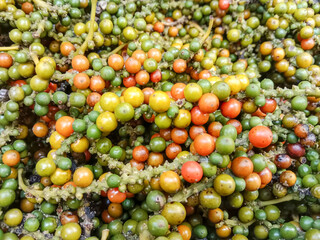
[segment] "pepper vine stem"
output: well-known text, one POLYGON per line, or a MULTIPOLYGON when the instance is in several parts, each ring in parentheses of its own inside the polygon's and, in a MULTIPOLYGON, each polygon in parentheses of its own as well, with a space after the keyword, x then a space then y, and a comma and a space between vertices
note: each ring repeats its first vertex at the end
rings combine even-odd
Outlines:
MULTIPOLYGON (((254 219, 249 222, 245 224, 244 224, 237 220, 232 219, 228 219, 226 220, 222 223, 229 225, 227 226, 232 227, 240 225, 245 228, 247 228, 252 225, 252 224, 256 222, 256 220, 254 219)), ((218 226, 222 225, 223 224, 218 224, 218 226)))
POLYGON ((116 53, 128 45, 127 43, 125 44, 123 44, 119 46, 112 51, 106 55, 106 59, 107 58, 113 54, 116 53))
POLYGON ((292 193, 290 194, 289 194, 284 197, 277 199, 272 200, 264 201, 259 202, 259 206, 262 207, 270 205, 280 204, 279 203, 290 201, 293 200, 298 200, 302 199, 300 198, 298 193, 292 193))
POLYGON ((37 196, 37 198, 42 198, 43 196, 43 191, 39 190, 30 189, 24 182, 23 178, 22 174, 23 176, 23 168, 19 168, 21 169, 18 169, 18 184, 19 186, 24 192, 29 193, 34 196, 37 196))
POLYGON ((43 20, 39 23, 38 27, 38 31, 37 29, 35 36, 37 37, 40 37, 43 32, 44 32, 45 28, 45 20, 43 20))
POLYGON ((94 25, 96 13, 97 4, 97 0, 92 0, 91 3, 90 23, 90 27, 89 32, 85 40, 81 46, 76 52, 75 55, 84 54, 87 49, 88 45, 89 42, 92 41, 94 33, 94 25))
POLYGON ((213 179, 205 179, 207 180, 197 183, 193 184, 189 187, 177 193, 172 197, 167 200, 170 202, 184 202, 188 199, 187 198, 194 194, 198 193, 212 186, 213 182, 213 179))
POLYGON ((51 6, 47 3, 41 0, 33 0, 33 1, 35 4, 36 5, 39 7, 49 10, 49 9, 51 6))
POLYGON ((11 45, 13 46, 4 47, 0 47, 0 51, 6 51, 19 50, 19 46, 17 45, 11 45))
POLYGON ((177 20, 177 21, 172 22, 168 22, 162 23, 166 26, 174 26, 184 22, 184 20, 185 22, 187 18, 184 16, 183 17, 177 20))
POLYGON ((210 34, 213 26, 214 20, 213 16, 210 16, 210 19, 208 28, 205 34, 201 39, 200 41, 202 46, 202 44, 203 44, 210 34))
POLYGON ((201 34, 205 34, 205 33, 201 27, 196 23, 195 22, 191 22, 188 24, 192 27, 196 28, 201 34))
POLYGON ((39 59, 37 55, 33 52, 30 51, 30 55, 33 61, 36 65, 39 63, 39 59))
POLYGON ((101 240, 107 240, 107 239, 109 235, 109 229, 104 229, 102 232, 101 240))
MULTIPOLYGON (((19 169, 18 174, 18 182, 21 189, 25 191, 25 192, 39 201, 43 199, 43 198, 47 200, 54 199, 58 202, 61 198, 65 200, 69 197, 75 197, 80 200, 84 193, 105 191, 109 189, 109 187, 106 181, 102 181, 94 180, 91 185, 85 188, 75 187, 70 186, 66 189, 60 188, 55 188, 47 187, 42 190, 33 189, 25 184, 22 177, 23 169, 19 169)), ((120 168, 122 182, 121 180, 120 189, 123 185, 125 192, 127 184, 134 184, 161 174, 162 172, 175 169, 180 168, 182 164, 188 161, 192 160, 196 161, 199 159, 197 157, 188 155, 180 158, 177 158, 171 162, 167 162, 163 165, 156 168, 150 167, 142 171, 138 171, 137 169, 133 168, 128 164, 122 166, 118 166, 119 162, 110 158, 107 162, 110 169, 118 167, 120 168)), ((198 191, 201 191, 212 185, 212 178, 192 185, 182 193, 173 196, 174 201, 180 201, 184 202, 187 198, 198 191)), ((61 148, 57 151, 57 155, 61 155, 69 149, 65 149, 64 144, 69 145, 76 140, 71 137, 75 136, 77 135, 73 135, 65 140, 62 144, 61 148)), ((107 179, 109 175, 104 178, 107 179)))
POLYGON ((16 136, 20 133, 19 132, 14 130, 17 130, 17 124, 16 122, 11 126, 6 126, 2 132, 0 134, 0 147, 4 146, 6 143, 10 141, 10 137, 12 136, 16 136))
POLYGON ((18 179, 19 187, 24 191, 26 191, 28 188, 26 184, 24 183, 22 175, 23 171, 23 170, 21 167, 18 171, 18 179))

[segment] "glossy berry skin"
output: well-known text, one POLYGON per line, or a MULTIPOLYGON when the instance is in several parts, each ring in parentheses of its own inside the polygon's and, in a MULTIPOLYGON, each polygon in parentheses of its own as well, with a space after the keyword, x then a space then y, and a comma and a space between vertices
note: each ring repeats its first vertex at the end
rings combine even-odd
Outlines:
POLYGON ((253 128, 252 128, 249 133, 249 140, 252 144, 255 147, 260 148, 264 148, 270 145, 272 141, 273 137, 272 131, 267 127, 265 126, 257 126, 253 128))
POLYGON ((183 177, 187 182, 192 183, 198 182, 202 179, 203 173, 202 166, 201 168, 200 164, 194 161, 188 161, 182 165, 181 172, 181 173, 183 177))

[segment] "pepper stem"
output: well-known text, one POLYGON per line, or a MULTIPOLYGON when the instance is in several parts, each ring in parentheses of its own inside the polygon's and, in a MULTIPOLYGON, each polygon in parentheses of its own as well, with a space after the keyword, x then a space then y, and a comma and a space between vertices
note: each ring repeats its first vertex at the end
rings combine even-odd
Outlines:
POLYGON ((18 183, 20 188, 21 188, 25 193, 27 189, 28 188, 26 184, 24 183, 22 175, 23 171, 23 170, 21 167, 18 171, 18 183))
POLYGON ((39 63, 39 59, 37 55, 33 52, 30 51, 30 55, 33 61, 36 65, 39 63))
POLYGON ((105 229, 102 231, 102 235, 101 240, 107 240, 107 239, 109 235, 109 229, 105 229))
POLYGON ((210 34, 213 26, 214 20, 215 19, 211 16, 210 15, 210 19, 208 28, 205 34, 201 39, 200 41, 202 46, 202 44, 203 44, 210 34))
POLYGON ((127 44, 123 44, 119 46, 112 51, 106 55, 106 59, 107 58, 113 54, 116 53, 126 46, 127 46, 127 44))
POLYGON ((264 201, 259 202, 259 206, 262 207, 270 205, 278 204, 279 203, 285 202, 293 200, 300 200, 300 198, 298 194, 296 193, 293 193, 289 194, 284 197, 277 199, 272 200, 264 201))
POLYGON ((212 179, 208 179, 208 180, 197 183, 192 184, 191 186, 184 190, 180 191, 177 193, 171 198, 169 198, 169 202, 185 202, 189 196, 190 197, 192 195, 200 192, 207 188, 211 187, 213 182, 212 179))
POLYGON ((4 47, 0 47, 0 51, 8 51, 15 50, 19 50, 19 46, 17 45, 11 45, 13 46, 4 47))
POLYGON ((97 0, 92 0, 91 2, 91 6, 90 23, 90 27, 89 32, 85 40, 81 46, 76 52, 75 55, 84 54, 87 49, 88 45, 89 42, 92 41, 94 33, 94 26, 95 18, 96 14, 97 0))
POLYGON ((21 189, 25 192, 27 193, 27 192, 34 196, 37 196, 37 198, 42 198, 43 196, 43 191, 40 190, 28 189, 28 186, 24 183, 22 173, 23 175, 23 169, 21 168, 19 169, 18 170, 18 184, 21 189))
POLYGON ((195 22, 191 22, 188 24, 192 27, 196 28, 201 34, 205 34, 205 33, 201 27, 196 23, 195 22))
POLYGON ((49 10, 51 6, 47 3, 41 0, 33 0, 33 2, 34 2, 36 6, 43 8, 47 10, 49 10))
MULTIPOLYGON (((256 220, 254 219, 249 222, 245 224, 242 223, 238 220, 232 219, 228 219, 224 221, 224 224, 228 225, 230 227, 238 226, 240 225, 245 228, 247 228, 252 225, 252 224, 256 222, 256 220)), ((220 226, 219 224, 218 226, 222 227, 220 226)))

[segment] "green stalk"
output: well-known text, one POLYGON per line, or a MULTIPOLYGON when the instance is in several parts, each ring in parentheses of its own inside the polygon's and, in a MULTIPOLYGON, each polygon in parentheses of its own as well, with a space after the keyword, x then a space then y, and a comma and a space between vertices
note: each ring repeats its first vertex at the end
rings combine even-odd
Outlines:
POLYGON ((119 46, 105 56, 106 59, 113 54, 116 53, 129 44, 126 44, 128 43, 124 44, 123 44, 119 46))
POLYGON ((4 130, 0 133, 0 147, 4 146, 5 144, 11 140, 10 136, 15 136, 19 135, 19 130, 17 128, 17 122, 13 122, 11 125, 5 126, 4 130))
POLYGON ((196 28, 201 34, 205 34, 205 33, 201 27, 196 23, 195 22, 191 22, 188 24, 192 27, 196 28))
POLYGON ((28 188, 26 184, 24 183, 22 175, 23 171, 23 170, 21 167, 18 171, 18 179, 19 187, 25 192, 26 192, 28 188))
POLYGON ((63 73, 56 71, 53 76, 52 75, 51 81, 61 82, 62 81, 68 80, 72 78, 77 74, 75 73, 71 73, 69 72, 63 73))
POLYGON ((168 22, 162 23, 166 26, 174 26, 184 22, 184 20, 185 22, 187 18, 184 16, 183 17, 179 19, 176 21, 170 22, 168 22))
POLYGON ((177 193, 172 197, 169 197, 168 202, 183 202, 187 201, 187 198, 208 188, 212 186, 213 180, 214 179, 206 179, 206 180, 201 182, 192 184, 191 186, 177 193))
POLYGON ((293 98, 295 96, 300 96, 305 95, 307 96, 319 98, 320 96, 320 88, 315 88, 299 89, 299 87, 295 86, 293 86, 292 89, 284 88, 279 88, 270 90, 266 90, 262 91, 263 95, 267 97, 283 97, 289 99, 293 98))
POLYGON ((142 231, 139 235, 139 239, 142 240, 151 240, 155 238, 150 234, 151 233, 147 230, 142 231))
POLYGON ((262 207, 270 205, 280 204, 279 203, 290 201, 293 200, 298 200, 302 199, 300 198, 298 193, 292 193, 290 194, 289 194, 284 197, 277 199, 270 200, 266 201, 263 201, 259 202, 259 206, 262 207))
POLYGON ((19 50, 19 46, 17 45, 11 45, 13 46, 4 47, 0 47, 0 51, 6 51, 19 50))
POLYGON ((102 231, 102 235, 101 240, 107 240, 107 239, 109 235, 109 229, 105 229, 102 231))
POLYGON ((36 65, 39 63, 39 59, 37 55, 33 52, 30 51, 30 55, 33 61, 36 65))
POLYGON ((94 26, 95 18, 96 14, 97 0, 92 0, 91 3, 90 23, 91 28, 90 26, 89 32, 84 42, 78 50, 76 51, 75 55, 84 54, 87 49, 88 45, 89 42, 92 41, 94 32, 94 26))
POLYGON ((214 20, 215 19, 211 16, 210 15, 210 19, 208 28, 205 34, 201 39, 200 41, 201 45, 202 45, 209 36, 211 32, 213 26, 214 20))
MULTIPOLYGON (((245 224, 242 223, 238 220, 232 219, 228 219, 223 222, 223 223, 229 226, 230 227, 232 227, 239 226, 239 225, 245 228, 247 228, 252 225, 252 224, 256 222, 256 220, 254 219, 249 222, 245 224)), ((220 227, 222 226, 219 226, 223 224, 218 224, 219 228, 220 227)))
POLYGON ((51 6, 47 3, 41 0, 34 0, 32 1, 36 4, 35 5, 41 8, 49 10, 51 6))
POLYGON ((45 28, 45 20, 43 20, 38 24, 36 34, 35 32, 35 37, 39 37, 40 39, 40 35, 44 32, 45 28))
MULTIPOLYGON (((129 163, 125 165, 123 163, 113 159, 106 155, 106 160, 109 169, 120 168, 121 174, 121 185, 133 184, 141 182, 146 179, 149 180, 155 176, 159 176, 163 172, 171 170, 179 169, 184 162, 192 160, 198 161, 197 157, 191 155, 177 158, 171 162, 166 162, 162 165, 158 167, 150 167, 139 172, 136 168, 132 168, 129 163)), ((106 181, 102 181, 94 180, 89 187, 84 188, 69 186, 67 189, 47 187, 42 190, 36 190, 29 187, 24 184, 22 176, 22 169, 18 172, 19 178, 19 185, 26 193, 34 196, 39 201, 43 198, 47 200, 54 199, 59 202, 61 198, 65 200, 71 197, 75 197, 80 200, 84 194, 93 193, 91 192, 99 193, 103 190, 104 191, 108 190, 109 187, 106 181)), ((185 201, 187 197, 211 186, 212 184, 212 179, 207 179, 209 180, 194 184, 190 187, 184 190, 182 194, 177 193, 177 195, 173 197, 173 201, 185 201)), ((67 149, 63 145, 70 141, 75 141, 72 137, 77 135, 72 135, 62 143, 61 149, 57 150, 57 155, 63 154, 67 149)), ((110 173, 108 173, 105 179, 107 179, 110 173)), ((100 156, 102 157, 106 154, 100 156)))
POLYGON ((74 134, 72 135, 66 139, 61 143, 61 147, 56 151, 56 153, 58 156, 62 156, 65 153, 70 152, 71 144, 73 143, 82 137, 82 135, 80 134, 74 134))
POLYGON ((19 168, 21 169, 18 169, 18 184, 21 189, 27 194, 29 193, 34 196, 35 196, 42 201, 41 198, 43 198, 43 191, 39 190, 30 189, 24 182, 22 174, 23 174, 23 168, 19 168))

